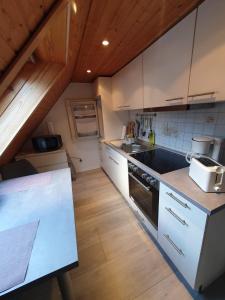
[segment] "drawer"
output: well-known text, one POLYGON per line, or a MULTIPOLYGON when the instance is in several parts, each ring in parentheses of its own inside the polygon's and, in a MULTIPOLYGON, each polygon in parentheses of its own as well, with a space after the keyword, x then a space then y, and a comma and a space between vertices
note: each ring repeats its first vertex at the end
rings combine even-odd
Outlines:
POLYGON ((159 211, 158 234, 158 241, 165 252, 192 287, 194 288, 195 281, 201 252, 205 229, 207 215, 203 212, 191 204, 185 199, 166 187, 161 185, 160 188, 159 211), (171 193, 183 203, 188 205, 188 208, 187 208, 166 194, 166 192, 171 193))
POLYGON ((165 185, 161 183, 160 184, 160 201, 164 206, 176 211, 178 215, 195 225, 197 227, 204 229, 206 224, 207 214, 196 206, 191 203, 191 202, 174 191, 165 185))
POLYGON ((168 226, 164 222, 164 225, 161 224, 158 229, 158 241, 160 245, 167 255, 171 260, 186 280, 191 286, 193 288, 195 287, 195 283, 201 251, 201 247, 203 236, 201 237, 200 241, 192 240, 188 237, 182 237, 181 233, 168 226))

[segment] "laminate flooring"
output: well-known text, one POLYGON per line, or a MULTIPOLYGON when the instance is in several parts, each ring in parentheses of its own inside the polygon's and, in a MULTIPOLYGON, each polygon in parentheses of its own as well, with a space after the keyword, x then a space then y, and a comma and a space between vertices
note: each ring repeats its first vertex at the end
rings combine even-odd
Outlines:
MULTIPOLYGON (((210 289, 208 293, 201 295, 189 292, 175 274, 148 235, 141 227, 124 199, 101 169, 91 171, 79 174, 77 180, 73 183, 79 258, 79 267, 70 271, 75 296, 75 300, 159 300, 163 299, 170 300, 209 299, 225 299, 224 278, 222 278, 218 281, 217 285, 210 289)), ((54 279, 45 282, 25 292, 19 296, 10 297, 10 300, 18 299, 41 300, 61 300, 61 295, 56 280, 54 279)))

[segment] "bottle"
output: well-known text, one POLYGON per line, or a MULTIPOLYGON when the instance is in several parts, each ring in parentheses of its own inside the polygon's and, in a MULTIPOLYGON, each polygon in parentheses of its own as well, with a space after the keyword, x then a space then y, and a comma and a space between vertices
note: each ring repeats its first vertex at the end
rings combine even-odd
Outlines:
POLYGON ((155 134, 154 130, 150 130, 149 137, 148 135, 149 140, 149 144, 152 146, 156 145, 155 144, 155 134))

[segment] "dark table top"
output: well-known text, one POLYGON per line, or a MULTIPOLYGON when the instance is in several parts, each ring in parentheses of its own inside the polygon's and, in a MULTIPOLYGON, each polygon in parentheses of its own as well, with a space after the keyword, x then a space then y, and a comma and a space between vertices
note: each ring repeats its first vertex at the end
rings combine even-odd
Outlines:
POLYGON ((40 221, 32 252, 27 274, 24 282, 7 291, 0 293, 0 297, 9 293, 36 282, 41 279, 58 274, 62 272, 70 269, 78 264, 78 259, 74 212, 70 170, 67 168, 59 170, 22 177, 1 182, 0 185, 0 231, 38 220, 40 221))

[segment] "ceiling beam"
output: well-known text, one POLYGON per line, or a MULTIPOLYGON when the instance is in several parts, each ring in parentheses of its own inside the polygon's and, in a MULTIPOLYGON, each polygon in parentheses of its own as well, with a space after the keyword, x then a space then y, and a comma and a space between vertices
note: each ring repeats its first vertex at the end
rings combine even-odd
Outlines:
POLYGON ((60 12, 68 5, 69 0, 60 0, 56 2, 56 3, 52 8, 48 14, 44 19, 39 25, 32 35, 31 37, 21 50, 19 52, 15 59, 12 62, 3 74, 0 80, 0 97, 3 93, 15 78, 21 69, 27 61, 39 44, 51 26, 54 21, 55 17, 57 17, 60 12))

